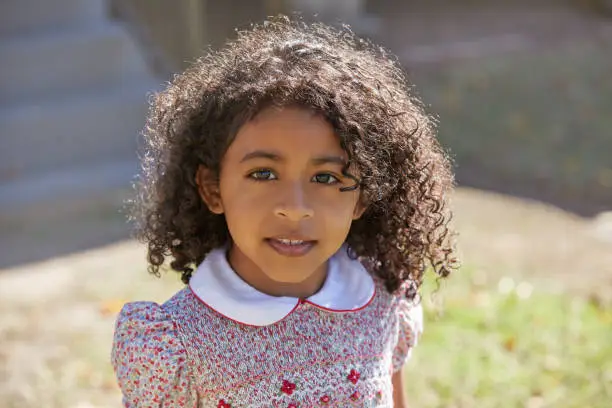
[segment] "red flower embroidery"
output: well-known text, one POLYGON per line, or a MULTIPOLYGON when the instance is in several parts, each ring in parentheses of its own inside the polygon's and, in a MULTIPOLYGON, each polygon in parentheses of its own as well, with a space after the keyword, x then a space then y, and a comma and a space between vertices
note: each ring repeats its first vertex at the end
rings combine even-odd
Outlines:
POLYGON ((354 384, 356 384, 358 381, 360 377, 360 373, 353 369, 351 369, 350 373, 347 378, 350 381, 354 384))
POLYGON ((281 390, 282 392, 288 394, 286 395, 291 395, 295 389, 296 387, 296 385, 286 380, 283 380, 283 385, 282 383, 281 390))
POLYGON ((329 403, 331 399, 330 398, 330 397, 326 395, 322 397, 321 396, 320 401, 321 403, 325 404, 329 403))
POLYGON ((361 394, 357 391, 356 391, 350 396, 351 400, 356 401, 361 397, 361 394))
POLYGON ((217 406, 217 408, 231 408, 231 405, 227 403, 222 399, 223 400, 220 400, 217 406))
POLYGON ((296 404, 290 403, 292 404, 289 404, 287 408, 298 408, 296 404))

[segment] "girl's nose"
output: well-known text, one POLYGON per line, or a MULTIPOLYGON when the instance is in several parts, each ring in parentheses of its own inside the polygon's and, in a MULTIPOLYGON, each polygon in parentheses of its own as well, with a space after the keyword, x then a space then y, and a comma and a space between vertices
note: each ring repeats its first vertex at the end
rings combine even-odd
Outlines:
POLYGON ((274 210, 276 216, 287 219, 291 221, 300 221, 306 218, 310 218, 314 216, 314 210, 309 204, 302 186, 292 186, 283 196, 279 201, 274 210))

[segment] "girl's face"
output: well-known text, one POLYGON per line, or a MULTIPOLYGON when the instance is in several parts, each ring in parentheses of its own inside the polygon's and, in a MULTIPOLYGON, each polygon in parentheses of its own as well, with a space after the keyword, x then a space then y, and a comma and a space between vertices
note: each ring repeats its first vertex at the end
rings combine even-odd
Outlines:
POLYGON ((348 159, 331 125, 319 115, 300 108, 268 108, 259 113, 255 118, 240 128, 235 139, 229 147, 221 163, 220 180, 216 185, 210 183, 206 169, 200 168, 197 179, 202 196, 211 211, 225 216, 233 242, 229 255, 230 264, 243 279, 259 290, 274 295, 305 297, 316 292, 325 279, 328 260, 344 243, 353 219, 359 218, 365 209, 359 202, 359 190, 340 192, 339 188, 355 185, 353 180, 342 176, 342 169, 348 159))

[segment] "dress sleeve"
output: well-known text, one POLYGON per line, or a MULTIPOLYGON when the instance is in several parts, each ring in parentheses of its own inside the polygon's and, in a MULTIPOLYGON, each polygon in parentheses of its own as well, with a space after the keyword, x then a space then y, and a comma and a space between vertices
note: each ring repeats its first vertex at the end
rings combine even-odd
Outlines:
POLYGON ((197 396, 188 370, 185 350, 179 338, 172 320, 159 304, 148 302, 127 303, 119 314, 116 325, 111 355, 111 359, 119 385, 123 394, 123 405, 127 408, 164 407, 197 407, 197 396))
POLYGON ((399 331, 398 341, 395 347, 392 360, 393 368, 393 374, 401 369, 410 357, 413 349, 416 345, 420 336, 423 331, 423 312, 421 302, 416 303, 407 299, 402 297, 399 301, 397 312, 399 331))

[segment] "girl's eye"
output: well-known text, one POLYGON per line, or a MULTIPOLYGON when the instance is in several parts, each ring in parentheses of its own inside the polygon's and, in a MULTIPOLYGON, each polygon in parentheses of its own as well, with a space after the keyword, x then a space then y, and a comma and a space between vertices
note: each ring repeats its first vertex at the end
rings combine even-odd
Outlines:
POLYGON ((273 180, 277 178, 271 170, 263 169, 261 170, 257 170, 252 172, 247 176, 250 178, 257 180, 273 180))
POLYGON ((313 179, 315 182, 323 184, 335 184, 340 182, 340 180, 336 177, 335 176, 328 173, 322 173, 314 176, 313 179))

